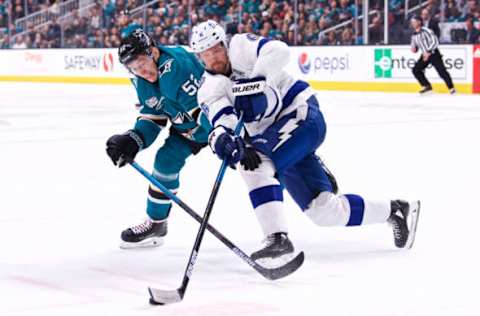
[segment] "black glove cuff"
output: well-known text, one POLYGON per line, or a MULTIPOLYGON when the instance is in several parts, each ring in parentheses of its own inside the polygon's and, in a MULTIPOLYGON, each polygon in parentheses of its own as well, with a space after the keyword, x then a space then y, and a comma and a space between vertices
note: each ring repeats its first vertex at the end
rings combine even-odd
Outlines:
POLYGON ((126 132, 125 135, 127 135, 133 139, 136 143, 138 146, 139 150, 142 150, 144 147, 144 142, 142 136, 134 130, 130 130, 126 132))

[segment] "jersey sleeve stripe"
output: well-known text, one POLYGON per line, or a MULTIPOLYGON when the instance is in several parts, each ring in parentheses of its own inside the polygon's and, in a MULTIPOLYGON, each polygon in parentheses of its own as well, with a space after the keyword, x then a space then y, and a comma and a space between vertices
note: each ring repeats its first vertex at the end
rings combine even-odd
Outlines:
POLYGON ((257 48, 257 57, 259 56, 261 48, 268 42, 270 41, 270 39, 264 38, 262 38, 259 42, 257 48))
POLYGON ((153 122, 154 123, 161 127, 165 127, 167 125, 168 121, 168 119, 166 118, 162 118, 147 116, 141 116, 137 118, 137 120, 141 120, 153 122))
POLYGON ((221 109, 221 110, 216 113, 211 121, 213 126, 215 127, 215 123, 224 115, 226 115, 235 114, 234 109, 232 106, 228 106, 221 109))
POLYGON ((276 114, 277 109, 279 105, 279 98, 276 92, 272 89, 273 92, 275 96, 276 100, 275 105, 268 115, 265 115, 264 119, 266 119, 274 115, 275 114, 276 114))
POLYGON ((301 80, 297 80, 290 88, 285 95, 282 100, 282 109, 284 109, 291 105, 296 96, 309 87, 309 84, 306 82, 301 80))

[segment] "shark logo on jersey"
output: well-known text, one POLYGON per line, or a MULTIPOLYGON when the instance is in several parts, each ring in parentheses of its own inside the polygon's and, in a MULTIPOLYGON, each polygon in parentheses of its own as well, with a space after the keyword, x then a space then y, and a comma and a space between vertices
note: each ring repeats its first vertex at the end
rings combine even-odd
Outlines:
POLYGON ((171 72, 172 67, 173 59, 167 59, 163 64, 159 66, 158 70, 159 78, 160 78, 166 73, 171 72))
POLYGON ((156 107, 156 106, 159 102, 158 98, 154 96, 150 98, 145 101, 145 103, 148 107, 152 108, 156 107))
POLYGON ((157 110, 159 110, 163 107, 163 103, 165 99, 165 98, 163 95, 160 99, 160 100, 155 96, 153 96, 145 101, 145 103, 148 107, 153 108, 157 110))

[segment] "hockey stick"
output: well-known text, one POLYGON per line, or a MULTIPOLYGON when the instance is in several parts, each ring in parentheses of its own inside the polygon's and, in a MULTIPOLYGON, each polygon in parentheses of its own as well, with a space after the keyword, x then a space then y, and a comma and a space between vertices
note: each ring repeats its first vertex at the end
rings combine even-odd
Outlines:
MULTIPOLYGON (((261 266, 254 262, 251 258, 238 248, 212 226, 208 224, 208 220, 221 183, 226 170, 226 164, 225 160, 222 164, 206 209, 205 214, 203 219, 189 207, 142 168, 135 162, 132 162, 131 165, 151 182, 161 190, 171 199, 175 202, 199 222, 202 222, 196 238, 184 276, 181 287, 176 290, 171 291, 167 291, 151 288, 149 290, 151 298, 149 303, 156 304, 167 304, 181 301, 182 300, 190 278, 198 253, 199 248, 206 228, 236 254, 251 266, 258 272, 268 279, 273 280, 289 275, 298 269, 302 264, 304 260, 304 256, 303 252, 299 253, 293 260, 280 267, 272 269, 268 269, 261 266)), ((237 127, 237 131, 241 125, 240 123, 237 127)))
MULTIPOLYGON (((276 268, 266 268, 260 265, 251 259, 251 257, 246 254, 228 239, 214 227, 207 223, 207 228, 211 233, 231 250, 239 257, 268 280, 276 280, 287 276, 295 271, 300 267, 304 260, 304 252, 299 253, 296 257, 286 264, 276 268)), ((194 218, 197 222, 202 223, 203 218, 179 198, 163 185, 136 162, 132 162, 131 165, 154 185, 158 188, 168 197, 183 209, 187 213, 194 218)))
MULTIPOLYGON (((208 222, 210 216, 221 184, 225 174, 227 166, 227 158, 223 159, 223 160, 211 193, 207 204, 203 219, 201 222, 190 256, 188 263, 185 270, 181 286, 176 290, 163 290, 151 288, 149 286, 150 300, 150 304, 158 304, 163 305, 178 302, 182 300, 185 294, 198 254, 208 222)), ((239 134, 243 124, 241 119, 240 119, 235 129, 235 135, 239 134)))

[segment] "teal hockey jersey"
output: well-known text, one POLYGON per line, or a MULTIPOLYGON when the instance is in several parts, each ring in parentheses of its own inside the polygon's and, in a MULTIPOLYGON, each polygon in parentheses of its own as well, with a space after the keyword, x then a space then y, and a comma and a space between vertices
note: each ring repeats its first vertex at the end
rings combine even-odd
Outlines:
POLYGON ((143 136, 146 148, 154 142, 159 133, 170 121, 173 128, 189 140, 199 143, 207 143, 208 135, 212 128, 207 117, 203 113, 197 103, 197 93, 204 68, 193 54, 180 47, 171 47, 157 46, 161 53, 158 63, 158 82, 152 83, 140 77, 133 78, 132 82, 135 86, 140 104, 140 114, 134 129, 143 136))

